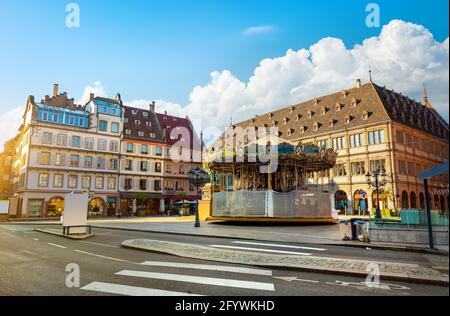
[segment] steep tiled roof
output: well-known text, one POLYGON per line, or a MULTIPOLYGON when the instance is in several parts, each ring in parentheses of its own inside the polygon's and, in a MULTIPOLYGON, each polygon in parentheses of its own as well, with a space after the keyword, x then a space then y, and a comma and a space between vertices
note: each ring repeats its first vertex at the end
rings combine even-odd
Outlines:
POLYGON ((129 107, 127 106, 123 106, 125 122, 124 120, 124 139, 147 141, 160 143, 164 143, 164 135, 158 120, 156 113, 152 111, 129 107), (131 131, 131 135, 126 133, 127 130, 131 131), (140 132, 143 133, 140 136, 140 132))
POLYGON ((317 98, 275 111, 258 116, 235 125, 245 128, 252 127, 278 127, 281 138, 288 140, 310 137, 348 128, 354 128, 384 122, 391 120, 417 128, 434 135, 448 140, 448 125, 443 124, 438 118, 435 111, 421 104, 399 94, 380 87, 372 83, 368 83, 361 86, 317 98), (417 117, 422 121, 423 127, 417 126, 417 117))
POLYGON ((166 144, 170 145, 170 146, 175 144, 181 139, 181 135, 177 138, 173 140, 170 136, 173 129, 180 128, 185 128, 189 131, 191 148, 192 149, 194 144, 199 144, 200 141, 189 119, 172 116, 165 113, 164 114, 158 113, 157 116, 161 127, 164 131, 165 136, 166 140, 166 144))
POLYGON ((420 103, 392 90, 389 90, 384 87, 375 86, 376 89, 391 119, 396 122, 416 128, 435 136, 448 140, 449 134, 449 125, 428 102, 427 105, 420 103))

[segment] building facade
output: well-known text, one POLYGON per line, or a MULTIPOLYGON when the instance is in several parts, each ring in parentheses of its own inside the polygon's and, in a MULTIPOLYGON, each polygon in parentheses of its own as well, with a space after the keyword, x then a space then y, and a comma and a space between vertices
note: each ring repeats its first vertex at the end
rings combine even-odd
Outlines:
POLYGON ((4 151, 0 155, 0 200, 7 200, 11 196, 13 189, 12 183, 13 175, 13 164, 16 148, 17 137, 6 142, 4 146, 4 151))
POLYGON ((194 200, 198 199, 196 190, 191 184, 188 178, 187 174, 191 168, 201 167, 201 163, 193 161, 201 161, 201 151, 200 140, 197 136, 189 118, 181 118, 169 115, 167 113, 161 114, 158 113, 158 119, 166 140, 166 146, 164 158, 164 196, 166 203, 166 208, 172 208, 174 200, 194 200), (181 143, 181 147, 176 145, 181 143))
POLYGON ((39 102, 35 102, 33 95, 28 98, 22 124, 15 145, 12 166, 12 188, 9 213, 11 217, 58 217, 64 213, 64 195, 72 193, 88 193, 90 197, 88 211, 89 217, 102 216, 114 216, 119 212, 124 215, 151 215, 164 212, 164 167, 166 148, 166 140, 157 115, 154 110, 155 104, 151 104, 148 111, 124 106, 119 93, 115 99, 97 97, 92 94, 86 105, 76 105, 73 99, 69 99, 66 93, 59 93, 58 85, 54 85, 52 97, 47 96, 39 102))
MULTIPOLYGON (((375 210, 377 201, 377 191, 366 183, 366 173, 386 169, 388 183, 379 197, 381 208, 395 210, 403 208, 425 209, 425 201, 423 185, 418 181, 417 175, 422 171, 448 160, 448 138, 449 132, 448 123, 438 114, 429 101, 425 91, 424 102, 420 103, 386 88, 380 87, 373 83, 362 84, 358 79, 355 87, 259 116, 235 125, 244 129, 256 127, 265 128, 278 127, 280 139, 296 145, 300 142, 304 144, 313 143, 325 148, 332 148, 339 154, 335 168, 329 172, 321 172, 308 175, 310 185, 326 188, 335 194, 336 208, 351 214, 357 214, 361 211, 375 210)), ((448 196, 436 194, 432 198, 433 208, 439 210, 448 210, 448 196)), ((432 179, 430 185, 431 191, 438 192, 441 187, 448 187, 448 176, 432 179)))
POLYGON ((166 148, 164 136, 161 130, 155 110, 155 103, 150 105, 148 110, 124 107, 124 131, 123 140, 121 148, 121 166, 120 185, 119 189, 121 196, 121 213, 128 214, 138 211, 145 212, 145 215, 154 215, 165 212, 163 192, 163 179, 164 155, 166 148))

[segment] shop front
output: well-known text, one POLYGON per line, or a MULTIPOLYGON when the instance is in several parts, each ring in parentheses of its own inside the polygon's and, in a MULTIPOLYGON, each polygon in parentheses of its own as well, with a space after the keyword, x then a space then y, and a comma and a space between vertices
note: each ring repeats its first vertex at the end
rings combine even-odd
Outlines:
POLYGON ((132 192, 121 193, 120 206, 120 212, 122 216, 150 216, 157 215, 161 213, 161 202, 164 196, 160 193, 132 192))

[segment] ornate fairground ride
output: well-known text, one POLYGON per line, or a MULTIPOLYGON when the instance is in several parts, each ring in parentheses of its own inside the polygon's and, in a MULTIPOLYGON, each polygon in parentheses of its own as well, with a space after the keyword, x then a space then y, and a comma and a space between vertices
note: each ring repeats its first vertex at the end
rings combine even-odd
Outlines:
POLYGON ((218 150, 213 149, 205 160, 206 167, 211 174, 212 184, 204 193, 204 199, 209 201, 207 220, 244 221, 280 222, 337 222, 337 212, 335 208, 334 195, 328 191, 309 184, 308 180, 314 172, 329 174, 329 170, 335 166, 337 153, 331 149, 322 149, 314 145, 292 144, 283 142, 276 146, 271 146, 269 141, 265 147, 246 145, 240 150, 222 148, 218 150), (257 152, 259 148, 265 148, 264 159, 260 159, 257 152))

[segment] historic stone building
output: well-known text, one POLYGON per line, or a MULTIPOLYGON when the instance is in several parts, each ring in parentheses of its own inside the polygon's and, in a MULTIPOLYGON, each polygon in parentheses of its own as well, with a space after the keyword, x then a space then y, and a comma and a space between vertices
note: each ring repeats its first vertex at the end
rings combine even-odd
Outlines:
MULTIPOLYGON (((173 140, 168 140, 154 108, 155 104, 151 104, 148 111, 124 106, 119 94, 113 99, 98 97, 92 94, 86 105, 78 105, 64 93, 60 93, 56 84, 51 95, 37 103, 32 95, 27 101, 22 124, 16 139, 12 164, 12 192, 7 192, 10 196, 10 208, 9 213, 11 217, 56 217, 62 215, 64 210, 64 195, 72 193, 88 193, 90 197, 88 209, 89 216, 115 216, 119 210, 123 214, 149 215, 164 212, 164 164, 167 160, 165 154, 171 152, 166 149, 173 145, 173 140)), ((172 117, 179 120, 181 124, 186 125, 186 119, 172 117)))
POLYGON ((165 146, 165 139, 161 129, 155 109, 154 103, 146 110, 128 107, 124 107, 124 127, 123 140, 121 148, 121 159, 120 182, 119 190, 121 195, 121 209, 122 213, 128 214, 139 208, 141 212, 145 211, 147 216, 165 212, 163 192, 163 175, 165 146))
MULTIPOLYGON (((387 170, 388 182, 380 199, 383 209, 417 208, 425 209, 424 189, 417 176, 420 172, 448 160, 448 144, 449 128, 448 124, 431 105, 425 92, 423 104, 372 82, 363 85, 358 79, 355 87, 311 100, 253 118, 235 125, 245 128, 260 127, 278 127, 280 139, 295 144, 300 143, 313 143, 326 148, 334 148, 338 154, 336 167, 329 173, 310 174, 310 185, 323 185, 331 189, 335 193, 337 209, 346 209, 351 213, 356 213, 361 210, 375 209, 375 190, 367 184, 365 175, 369 171, 374 171, 379 168, 387 170)), ((431 198, 435 209, 448 209, 448 197, 437 194, 431 198)), ((448 177, 431 180, 431 191, 436 191, 443 186, 448 187, 448 177)))
POLYGON ((4 144, 4 149, 2 153, 0 153, 0 200, 7 200, 11 196, 13 189, 12 183, 13 175, 13 164, 16 148, 17 136, 4 144))
POLYGON ((166 203, 166 207, 170 207, 171 202, 175 200, 193 200, 197 199, 197 194, 196 190, 190 183, 187 174, 190 169, 198 166, 201 167, 201 163, 193 161, 201 161, 200 151, 201 151, 200 141, 189 118, 181 118, 169 115, 166 113, 158 113, 157 115, 166 140, 166 145, 164 167, 164 196, 166 203), (179 148, 174 146, 178 143, 184 144, 179 148), (188 155, 183 154, 183 150, 188 151, 188 155), (173 149, 178 152, 172 154, 173 149), (180 157, 173 157, 177 154, 180 157), (178 161, 178 158, 184 161, 178 161))

